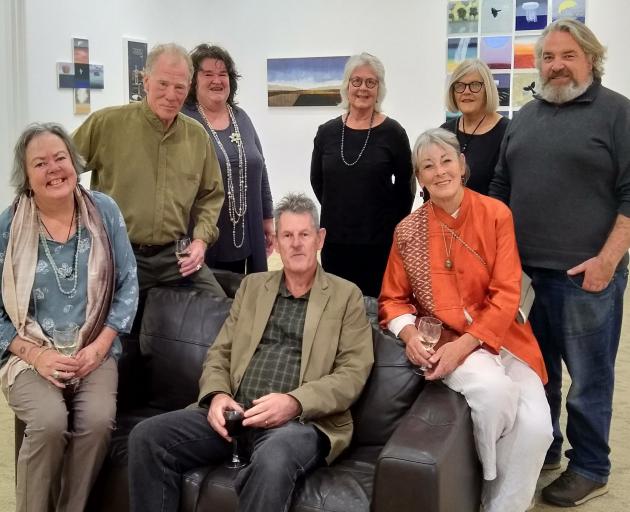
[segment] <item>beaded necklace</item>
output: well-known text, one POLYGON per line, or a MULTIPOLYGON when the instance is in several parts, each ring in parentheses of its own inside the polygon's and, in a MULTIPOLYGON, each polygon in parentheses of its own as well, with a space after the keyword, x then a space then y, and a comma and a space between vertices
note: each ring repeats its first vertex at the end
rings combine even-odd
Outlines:
POLYGON ((349 113, 345 120, 342 118, 341 150, 340 150, 342 162, 347 166, 353 166, 357 164, 365 150, 369 139, 373 123, 374 115, 374 110, 371 115, 370 122, 368 132, 364 143, 362 148, 359 153, 355 161, 350 163, 346 161, 344 154, 345 129, 347 121, 347 117, 349 117, 349 113))
POLYGON ((232 232, 233 238, 233 243, 236 248, 241 248, 244 242, 245 228, 245 216, 247 209, 247 160, 239 128, 234 115, 232 107, 228 104, 226 105, 231 122, 234 128, 234 132, 230 135, 230 139, 237 147, 239 163, 238 176, 238 201, 235 195, 232 168, 228 154, 217 133, 214 129, 205 115, 204 108, 200 103, 197 103, 197 109, 208 127, 214 138, 225 159, 226 165, 228 208, 229 219, 232 223, 233 228, 232 232), (240 222, 242 226, 240 242, 236 242, 236 227, 240 222))
POLYGON ((49 249, 48 242, 44 230, 46 229, 38 214, 39 228, 39 237, 48 261, 53 269, 57 285, 59 290, 63 295, 70 296, 76 292, 78 280, 78 258, 80 241, 82 228, 81 227, 81 214, 79 210, 76 215, 76 222, 77 238, 73 266, 70 271, 58 268, 49 249), (60 278, 68 279, 73 275, 73 287, 69 290, 65 290, 61 283, 60 278))

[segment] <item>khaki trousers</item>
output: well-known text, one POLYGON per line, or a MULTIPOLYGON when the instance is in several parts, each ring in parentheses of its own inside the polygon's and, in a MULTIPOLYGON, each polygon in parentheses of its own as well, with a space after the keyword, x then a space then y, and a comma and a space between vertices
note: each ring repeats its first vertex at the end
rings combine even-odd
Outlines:
POLYGON ((140 293, 146 295, 147 290, 153 287, 162 285, 173 286, 187 285, 195 288, 207 290, 218 296, 225 296, 225 293, 217 281, 210 269, 204 264, 200 270, 184 278, 180 273, 178 264, 174 251, 174 244, 164 249, 152 256, 145 256, 135 252, 140 293))
POLYGON ((117 379, 118 375, 116 361, 109 357, 105 362, 82 380, 77 392, 66 400, 62 392, 32 370, 21 372, 8 392, 7 400, 17 417, 26 424, 25 435, 19 453, 17 467, 16 512, 83 512, 92 487, 107 452, 110 438, 115 425, 117 379))

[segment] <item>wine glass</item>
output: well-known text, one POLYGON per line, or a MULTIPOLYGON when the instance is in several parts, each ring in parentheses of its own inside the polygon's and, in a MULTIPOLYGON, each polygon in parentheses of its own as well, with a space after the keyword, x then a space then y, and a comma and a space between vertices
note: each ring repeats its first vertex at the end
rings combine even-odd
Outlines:
POLYGON ((191 243, 191 239, 188 237, 179 239, 175 241, 175 254, 179 262, 184 257, 188 256, 191 243))
MULTIPOLYGON (((233 443, 233 451, 231 460, 225 464, 225 467, 232 469, 240 469, 247 465, 247 463, 241 460, 238 453, 238 445, 237 438, 244 433, 244 428, 242 424, 244 414, 242 410, 231 409, 229 408, 223 411, 223 415, 225 420, 225 427, 229 436, 232 437, 233 443)), ((237 404, 243 409, 243 404, 237 404)))
MULTIPOLYGON (((78 338, 79 326, 73 323, 66 325, 53 328, 53 343, 57 351, 68 357, 73 357, 77 351, 78 345, 78 338)), ((76 377, 66 381, 66 386, 76 387, 80 380, 76 377)))
MULTIPOLYGON (((432 352, 434 346, 436 345, 440 338, 442 327, 442 322, 436 318, 428 316, 419 318, 418 329, 423 347, 428 351, 432 352)), ((420 366, 413 371, 419 375, 424 375, 424 372, 430 368, 424 366, 420 366)))
POLYGON ((75 324, 71 324, 53 328, 53 343, 56 349, 62 354, 66 356, 71 357, 75 354, 78 343, 78 336, 79 326, 75 324))

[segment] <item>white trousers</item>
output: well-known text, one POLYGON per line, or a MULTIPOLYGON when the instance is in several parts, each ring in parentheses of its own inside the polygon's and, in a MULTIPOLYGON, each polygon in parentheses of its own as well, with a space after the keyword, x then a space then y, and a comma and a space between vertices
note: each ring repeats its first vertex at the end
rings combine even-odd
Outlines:
POLYGON ((470 408, 477 451, 483 469, 484 483, 482 493, 482 504, 486 512, 524 512, 530 506, 547 450, 552 441, 552 429, 550 412, 541 380, 531 368, 504 349, 497 355, 482 348, 474 352, 451 374, 444 379, 444 383, 450 388, 464 396, 470 408))

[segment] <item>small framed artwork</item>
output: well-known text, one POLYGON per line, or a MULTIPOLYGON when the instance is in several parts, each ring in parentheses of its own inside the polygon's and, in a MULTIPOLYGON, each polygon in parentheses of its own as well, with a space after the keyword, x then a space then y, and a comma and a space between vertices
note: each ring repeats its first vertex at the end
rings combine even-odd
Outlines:
POLYGON ((148 42, 136 39, 123 38, 123 69, 125 80, 125 97, 129 103, 142 101, 146 94, 144 88, 143 80, 148 51, 148 42))
POLYGON ((339 89, 341 85, 345 65, 349 56, 333 56, 329 57, 279 58, 267 59, 268 107, 319 106, 333 106, 338 104, 341 100, 339 89))

